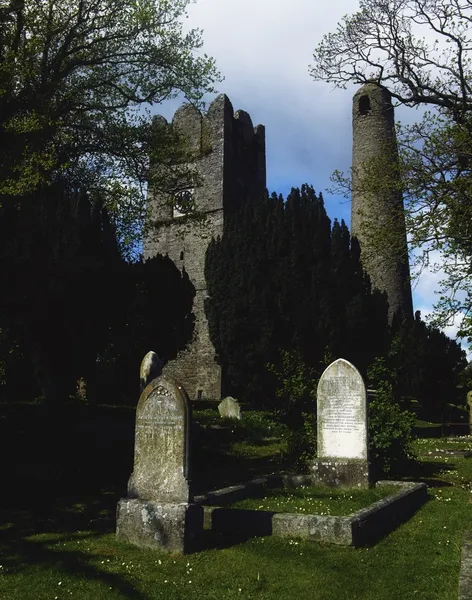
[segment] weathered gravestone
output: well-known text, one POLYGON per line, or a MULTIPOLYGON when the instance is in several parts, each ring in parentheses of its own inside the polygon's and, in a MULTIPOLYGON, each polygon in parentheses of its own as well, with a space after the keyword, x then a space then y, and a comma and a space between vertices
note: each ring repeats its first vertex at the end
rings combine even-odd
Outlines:
POLYGON ((142 393, 138 403, 136 414, 134 468, 128 484, 128 497, 119 501, 117 512, 117 536, 137 545, 182 553, 190 551, 196 538, 203 528, 203 508, 191 503, 189 484, 189 431, 190 407, 187 395, 181 386, 173 380, 161 376, 149 383, 142 393))
POLYGON ((469 410, 469 433, 472 434, 472 391, 469 391, 467 394, 467 402, 469 410))
POLYGON ((156 378, 162 374, 162 363, 158 355, 154 352, 150 350, 145 356, 142 361, 140 368, 140 392, 142 392, 147 385, 156 378))
POLYGON ((344 359, 338 359, 326 368, 320 379, 317 390, 317 457, 313 465, 313 482, 330 486, 361 487, 369 485, 367 422, 367 397, 365 385, 361 375, 353 365, 344 359))
POLYGON ((240 407, 239 402, 230 396, 228 396, 221 401, 218 406, 218 410, 221 418, 227 418, 241 420, 241 411, 240 407))

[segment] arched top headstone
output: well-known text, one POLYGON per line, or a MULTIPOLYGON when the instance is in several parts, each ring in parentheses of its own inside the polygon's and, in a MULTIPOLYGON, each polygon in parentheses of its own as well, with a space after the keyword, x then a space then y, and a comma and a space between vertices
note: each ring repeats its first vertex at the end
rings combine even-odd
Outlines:
POLYGON ((318 457, 323 457, 367 460, 367 397, 365 384, 361 375, 354 365, 344 359, 340 358, 328 366, 323 373, 319 381, 317 391, 317 399, 318 457))
POLYGON ((472 409, 472 390, 467 393, 467 402, 470 408, 472 409))
POLYGON ((221 401, 218 406, 218 410, 221 418, 225 418, 241 420, 241 409, 238 401, 232 397, 228 396, 221 401))
POLYGON ((147 384, 140 397, 136 412, 134 470, 128 485, 129 497, 171 503, 184 503, 189 501, 189 475, 188 471, 189 461, 189 431, 190 405, 186 391, 174 380, 161 376, 147 384))

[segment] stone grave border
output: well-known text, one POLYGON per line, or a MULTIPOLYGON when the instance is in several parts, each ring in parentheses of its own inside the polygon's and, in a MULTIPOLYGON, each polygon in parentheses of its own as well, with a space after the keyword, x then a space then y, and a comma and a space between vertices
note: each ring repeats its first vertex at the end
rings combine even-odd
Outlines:
POLYGON ((312 483, 311 476, 287 475, 273 475, 253 480, 243 484, 216 490, 205 495, 196 496, 193 501, 205 508, 204 526, 218 533, 250 537, 261 536, 289 537, 356 547, 374 544, 412 516, 427 500, 427 486, 423 483, 396 481, 377 481, 376 486, 390 485, 398 486, 398 491, 375 503, 348 516, 327 516, 312 514, 276 513, 269 511, 228 508, 223 505, 247 498, 265 487, 269 489, 283 485, 295 487, 312 483))
POLYGON ((459 593, 458 600, 469 600, 472 596, 472 530, 465 532, 464 540, 461 551, 461 562, 459 578, 459 593))

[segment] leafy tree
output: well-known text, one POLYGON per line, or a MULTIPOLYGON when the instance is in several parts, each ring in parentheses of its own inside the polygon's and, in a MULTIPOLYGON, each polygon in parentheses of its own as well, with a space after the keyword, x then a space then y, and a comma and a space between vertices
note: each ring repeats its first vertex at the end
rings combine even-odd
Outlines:
POLYGON ((284 242, 284 233, 280 216, 283 207, 281 198, 270 201, 247 203, 238 211, 228 217, 223 238, 211 242, 207 251, 205 274, 210 298, 205 305, 209 320, 209 330, 223 369, 223 393, 258 398, 267 389, 268 381, 262 365, 274 360, 279 345, 278 336, 282 336, 283 320, 277 321, 280 311, 279 283, 276 258, 284 242))
POLYGON ((269 364, 268 369, 275 376, 277 383, 275 394, 277 401, 277 406, 275 413, 279 421, 287 425, 288 429, 287 442, 287 453, 297 467, 304 468, 308 467, 311 460, 316 454, 317 422, 316 390, 321 373, 330 361, 330 357, 325 357, 323 365, 321 362, 318 369, 308 367, 298 352, 281 350, 279 364, 269 364))
POLYGON ((384 84, 389 88, 393 97, 403 104, 414 106, 421 104, 433 105, 457 112, 456 120, 472 108, 470 76, 470 57, 469 30, 472 19, 472 8, 469 0, 360 0, 360 11, 353 15, 343 17, 335 32, 323 36, 314 53, 315 64, 310 68, 314 79, 329 81, 343 88, 348 82, 363 83, 374 80, 384 84), (415 32, 422 28, 423 37, 418 37, 415 32))
POLYGON ((412 429, 415 419, 414 414, 403 408, 395 391, 395 386, 398 380, 398 374, 390 360, 391 356, 377 358, 370 367, 368 373, 369 382, 376 391, 369 400, 368 412, 369 454, 378 475, 399 472, 405 464, 414 458, 414 454, 412 446, 412 429))
POLYGON ((74 392, 75 383, 79 377, 88 377, 94 368, 96 349, 104 342, 107 322, 99 308, 108 304, 113 296, 110 284, 110 277, 114 267, 121 262, 114 233, 106 210, 98 200, 91 202, 88 194, 80 190, 71 190, 62 183, 41 190, 34 203, 20 202, 1 206, 0 228, 2 240, 0 259, 3 280, 6 284, 0 301, 2 327, 8 330, 32 363, 40 387, 49 401, 56 402, 74 392))
POLYGON ((175 138, 162 127, 153 127, 145 108, 182 93, 192 102, 199 103, 203 94, 213 90, 212 82, 217 76, 213 61, 206 56, 196 56, 195 52, 202 44, 199 30, 183 33, 181 19, 190 0, 102 0, 60 1, 8 0, 0 10, 0 191, 2 203, 11 195, 29 195, 50 182, 59 174, 89 189, 99 189, 108 208, 120 213, 122 223, 142 216, 143 183, 148 179, 149 154, 153 145, 153 161, 162 167, 155 170, 162 186, 171 169, 165 169, 170 151, 176 152, 175 138))
POLYGON ((392 383, 394 393, 399 402, 405 403, 409 398, 414 397, 422 407, 427 418, 434 418, 445 419, 449 405, 457 403, 457 387, 460 382, 460 376, 467 364, 465 353, 457 342, 451 339, 433 325, 424 323, 421 318, 420 312, 416 311, 414 322, 410 324, 401 323, 399 327, 394 324, 392 344, 386 357, 389 366, 395 373, 395 379, 392 383))
POLYGON ((18 343, 33 365, 45 395, 56 402, 73 392, 75 377, 93 378, 97 355, 108 344, 108 324, 120 293, 127 293, 117 275, 125 269, 117 244, 134 255, 144 215, 145 183, 149 181, 155 187, 172 188, 189 170, 182 166, 189 154, 174 132, 158 119, 151 121, 149 107, 182 93, 197 106, 218 75, 211 58, 195 55, 202 42, 197 29, 184 34, 181 22, 190 0, 102 0, 60 1, 9 0, 0 7, 0 259, 2 320, 0 326, 4 335, 18 343))
POLYGON ((357 239, 351 237, 348 229, 344 222, 335 220, 332 228, 331 241, 331 265, 330 274, 332 281, 332 291, 330 300, 331 316, 329 333, 330 339, 329 346, 333 354, 349 359, 362 373, 366 373, 368 367, 378 355, 383 354, 388 347, 390 340, 390 333, 387 321, 387 301, 385 295, 376 290, 372 290, 369 277, 363 269, 360 260, 360 250, 357 239))
MULTIPOLYGON (((432 112, 425 112, 421 121, 410 126, 398 126, 399 162, 390 160, 388 153, 365 166, 368 175, 363 179, 368 191, 397 190, 404 192, 406 204, 406 221, 412 247, 422 248, 421 264, 430 264, 439 251, 445 274, 441 298, 436 307, 437 325, 445 325, 458 311, 464 315, 461 335, 472 335, 472 276, 470 268, 472 253, 471 207, 472 181, 472 84, 470 30, 472 19, 472 5, 469 0, 360 0, 360 11, 342 19, 335 32, 324 36, 315 51, 311 74, 315 79, 328 81, 342 88, 349 82, 359 84, 374 81, 387 86, 394 100, 405 105, 432 107, 432 112)), ((381 236, 373 230, 372 236, 389 244, 394 237, 385 236, 385 227, 381 236)), ((347 181, 338 175, 334 178, 344 186, 347 181)))
POLYGON ((120 254, 113 226, 99 198, 92 199, 84 190, 70 190, 66 184, 46 187, 33 203, 17 202, 17 211, 7 219, 0 219, 0 227, 8 221, 11 230, 1 229, 5 252, 0 258, 4 279, 7 283, 0 301, 0 362, 3 366, 7 394, 23 368, 28 372, 20 376, 22 387, 33 373, 46 401, 52 404, 60 404, 74 393, 79 378, 87 382, 87 396, 90 401, 107 392, 116 402, 118 398, 133 402, 137 395, 139 365, 145 353, 154 348, 165 361, 173 358, 187 343, 193 332, 192 304, 194 289, 187 276, 181 273, 170 259, 160 256, 148 261, 126 262, 120 254))

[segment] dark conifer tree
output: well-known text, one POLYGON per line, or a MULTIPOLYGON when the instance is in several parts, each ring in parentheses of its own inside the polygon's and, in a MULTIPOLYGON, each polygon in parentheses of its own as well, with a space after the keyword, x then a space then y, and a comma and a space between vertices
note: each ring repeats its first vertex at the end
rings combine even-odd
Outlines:
POLYGON ((109 318, 106 343, 98 354, 97 371, 97 386, 101 389, 118 404, 134 404, 139 396, 139 381, 138 376, 140 364, 145 354, 151 350, 155 351, 164 363, 175 358, 178 352, 184 349, 192 337, 194 325, 192 307, 195 290, 186 273, 182 273, 168 257, 158 256, 145 261, 141 258, 132 263, 122 263, 118 271, 113 273, 113 283, 118 293, 115 298, 109 318))
POLYGON ((335 223, 332 231, 321 194, 317 196, 312 186, 304 185, 299 189, 293 187, 284 204, 282 197, 275 194, 257 203, 249 203, 227 220, 223 239, 212 242, 207 252, 206 273, 209 295, 207 306, 210 330, 227 385, 225 392, 256 401, 271 395, 271 380, 267 371, 267 363, 278 363, 282 348, 297 353, 307 365, 319 370, 326 355, 348 357, 365 369, 386 335, 386 305, 378 295, 372 295, 368 279, 360 267, 357 253, 344 223, 335 223), (368 352, 363 350, 371 340, 375 341, 368 352), (369 327, 375 320, 375 325, 370 332, 369 327))
POLYGON ((334 310, 331 320, 331 339, 330 346, 335 356, 342 356, 353 362, 364 374, 376 356, 380 356, 387 350, 390 338, 387 317, 388 307, 386 297, 377 290, 372 291, 370 280, 360 262, 360 253, 357 239, 352 238, 344 221, 333 223, 331 252, 332 260, 331 274, 332 278, 332 306, 334 310))
POLYGON ((47 402, 59 405, 76 392, 76 383, 79 378, 86 380, 88 399, 94 399, 99 393, 101 401, 123 399, 133 404, 137 396, 139 364, 145 353, 152 349, 165 359, 173 358, 179 350, 184 348, 193 331, 191 310, 194 293, 193 285, 168 258, 159 257, 147 262, 126 263, 120 255, 114 226, 100 200, 82 189, 72 188, 65 182, 60 182, 42 191, 29 201, 13 199, 0 207, 0 228, 4 236, 1 247, 0 270, 2 293, 0 300, 0 328, 3 339, 18 347, 22 368, 13 368, 12 361, 0 361, 9 368, 4 378, 9 384, 21 372, 21 386, 33 375, 47 402), (127 386, 128 378, 136 384, 127 386))
POLYGON ((409 324, 402 321, 393 323, 393 340, 390 354, 392 367, 396 370, 398 382, 396 392, 398 397, 415 397, 423 408, 425 419, 448 419, 448 405, 457 403, 457 391, 456 387, 459 383, 460 375, 467 364, 466 355, 457 342, 451 339, 434 326, 426 323, 421 318, 421 314, 417 310, 413 323, 409 324))
POLYGON ((77 378, 89 376, 94 367, 97 346, 105 342, 106 320, 103 316, 113 297, 107 281, 110 272, 120 259, 115 240, 108 240, 106 212, 97 204, 93 210, 89 196, 84 190, 71 189, 66 183, 60 182, 40 192, 28 201, 12 199, 8 208, 0 219, 7 237, 2 244, 2 275, 7 293, 2 296, 2 326, 8 329, 31 359, 40 388, 51 403, 59 402, 75 392, 77 378))

